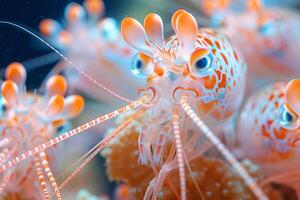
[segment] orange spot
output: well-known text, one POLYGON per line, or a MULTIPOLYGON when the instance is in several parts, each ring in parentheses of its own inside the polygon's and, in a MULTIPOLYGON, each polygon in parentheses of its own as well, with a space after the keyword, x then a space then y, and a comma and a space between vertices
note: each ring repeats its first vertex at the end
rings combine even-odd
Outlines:
POLYGON ((279 98, 280 98, 284 97, 285 94, 283 92, 279 94, 279 98))
POLYGON ((220 43, 217 41, 215 41, 215 45, 216 45, 218 49, 221 49, 220 43))
POLYGON ((206 42, 211 46, 213 46, 213 42, 209 39, 205 37, 204 40, 206 42))
POLYGON ((159 76, 163 76, 164 74, 164 69, 162 67, 156 66, 155 71, 155 73, 159 76))
POLYGON ((286 129, 282 128, 278 129, 280 130, 275 129, 274 132, 274 133, 276 137, 276 138, 280 139, 284 139, 286 137, 287 131, 286 129))
POLYGON ((275 107, 275 108, 279 108, 279 103, 277 102, 274 103, 275 107))
POLYGON ((206 103, 205 103, 201 101, 197 102, 199 103, 197 104, 199 109, 203 112, 208 112, 212 110, 217 104, 217 100, 213 100, 213 101, 206 103))
POLYGON ((219 80, 221 80, 221 72, 220 71, 216 71, 218 79, 219 80))
POLYGON ((222 52, 221 55, 226 64, 227 65, 228 65, 228 61, 226 57, 222 52))
POLYGON ((267 126, 269 127, 273 124, 273 120, 267 120, 267 126))
POLYGON ((214 55, 216 55, 216 49, 212 49, 213 56, 214 55))
POLYGON ((274 95, 272 94, 271 94, 268 99, 270 100, 268 101, 272 101, 274 99, 274 95))
POLYGON ((239 61, 236 51, 234 51, 234 56, 237 62, 238 61, 239 61))
POLYGON ((227 81, 226 78, 226 74, 222 73, 222 76, 220 82, 218 83, 218 87, 221 88, 225 88, 226 86, 227 81))
POLYGON ((235 75, 234 74, 233 68, 231 68, 230 71, 231 76, 235 75))
POLYGON ((202 78, 201 78, 203 81, 203 86, 207 89, 213 89, 214 85, 215 86, 217 79, 216 81, 216 76, 214 75, 212 76, 210 78, 210 76, 202 78))
POLYGON ((233 86, 236 87, 236 80, 233 81, 233 86))
POLYGON ((261 127, 262 135, 265 137, 270 137, 270 134, 267 130, 263 124, 261 127))

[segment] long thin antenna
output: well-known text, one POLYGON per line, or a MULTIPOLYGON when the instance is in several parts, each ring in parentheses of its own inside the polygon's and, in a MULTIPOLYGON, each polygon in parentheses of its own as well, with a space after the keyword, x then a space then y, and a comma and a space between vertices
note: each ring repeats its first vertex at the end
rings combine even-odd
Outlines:
POLYGON ((180 104, 181 106, 189 117, 205 135, 219 151, 231 165, 235 168, 237 172, 242 178, 254 194, 259 200, 268 200, 268 198, 261 189, 256 183, 255 181, 238 161, 225 146, 219 139, 204 123, 197 115, 187 102, 187 97, 188 96, 184 95, 181 97, 180 104))
POLYGON ((186 195, 186 184, 185 169, 184 164, 183 149, 181 141, 179 125, 179 120, 178 107, 174 107, 173 116, 173 131, 175 139, 176 151, 176 155, 178 163, 179 172, 180 186, 181 196, 181 200, 186 200, 187 196, 186 195))
POLYGON ((73 67, 81 74, 89 80, 107 92, 116 97, 130 104, 131 100, 127 99, 127 98, 120 95, 114 91, 111 90, 97 81, 93 78, 84 72, 81 68, 77 66, 71 61, 66 57, 58 50, 47 42, 38 36, 34 33, 27 29, 17 24, 11 22, 5 21, 1 21, 0 19, 0 24, 4 24, 13 26, 14 27, 18 28, 24 31, 40 41, 51 49, 56 53, 62 58, 66 61, 73 67))
POLYGON ((109 135, 97 144, 97 149, 84 161, 59 187, 59 189, 61 189, 68 183, 85 167, 101 150, 112 140, 117 136, 127 127, 135 120, 143 114, 143 113, 147 110, 142 108, 142 109, 138 111, 134 114, 128 119, 123 123, 114 131, 109 135))
POLYGON ((148 98, 144 96, 140 99, 129 104, 114 111, 99 117, 78 127, 73 129, 68 132, 64 133, 57 137, 56 137, 49 141, 39 145, 36 147, 24 153, 23 153, 4 164, 0 165, 0 173, 14 166, 20 162, 24 160, 53 146, 84 131, 90 128, 102 123, 115 117, 123 113, 127 112, 136 108, 144 104, 148 99, 148 98))

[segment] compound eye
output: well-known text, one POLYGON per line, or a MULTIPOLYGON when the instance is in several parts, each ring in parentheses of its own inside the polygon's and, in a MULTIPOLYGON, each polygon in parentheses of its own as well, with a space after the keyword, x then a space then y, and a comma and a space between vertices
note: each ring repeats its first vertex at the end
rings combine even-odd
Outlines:
POLYGON ((191 56, 190 59, 189 67, 192 74, 198 77, 203 77, 209 75, 210 73, 213 69, 213 57, 209 51, 208 49, 198 49, 194 51, 191 56))
POLYGON ((131 66, 131 70, 134 75, 140 78, 147 78, 148 76, 149 75, 153 73, 153 67, 154 65, 152 61, 152 58, 147 55, 142 53, 138 53, 138 54, 134 56, 133 61, 131 66))
POLYGON ((293 130, 299 127, 299 123, 298 117, 295 112, 293 112, 289 106, 285 105, 284 106, 282 109, 280 119, 280 124, 285 128, 289 130, 293 130))

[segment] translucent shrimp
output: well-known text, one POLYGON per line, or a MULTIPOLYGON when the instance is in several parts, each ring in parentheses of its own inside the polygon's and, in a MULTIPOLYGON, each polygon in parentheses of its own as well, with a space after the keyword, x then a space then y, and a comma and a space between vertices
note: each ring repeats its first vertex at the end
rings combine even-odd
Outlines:
POLYGON ((299 161, 298 157, 299 155, 300 123, 299 96, 300 80, 295 79, 288 83, 278 83, 261 90, 250 99, 249 100, 241 115, 238 132, 239 136, 240 147, 245 157, 249 158, 260 165, 268 177, 263 183, 273 182, 277 182, 290 185, 296 189, 298 194, 298 199, 300 194, 299 187, 299 168, 298 170, 299 161))
MULTIPOLYGON (((172 17, 172 24, 175 34, 165 41, 163 35, 163 22, 157 14, 150 14, 145 18, 144 27, 135 19, 128 17, 123 20, 121 26, 121 33, 126 42, 139 51, 132 65, 132 72, 137 76, 147 79, 147 85, 145 89, 141 89, 139 93, 151 93, 153 97, 150 104, 149 117, 145 123, 140 124, 141 130, 138 141, 140 161, 144 165, 149 164, 154 171, 161 164, 165 146, 171 138, 176 148, 176 154, 170 155, 171 159, 164 163, 157 177, 151 181, 143 199, 153 199, 157 198, 160 186, 171 168, 174 158, 178 163, 180 182, 180 199, 186 199, 186 182, 184 162, 193 155, 192 151, 185 151, 188 139, 182 130, 182 119, 188 117, 192 119, 200 129, 233 166, 246 182, 259 199, 267 199, 248 174, 215 135, 211 133, 188 104, 192 102, 201 117, 208 125, 220 126, 231 118, 240 105, 243 95, 246 66, 239 54, 233 48, 225 37, 209 29, 198 29, 197 23, 191 14, 183 10, 177 10, 172 17), (173 132, 175 136, 168 137, 173 132)), ((196 148, 192 144, 191 149, 196 148)), ((199 134, 196 138, 200 138, 199 134)))
MULTIPOLYGON (((35 93, 27 92, 25 84, 26 76, 26 72, 24 66, 19 63, 12 63, 7 68, 5 74, 6 80, 2 83, 1 92, 4 102, 4 106, 0 118, 1 141, 0 148, 0 159, 1 165, 10 161, 10 159, 18 155, 29 148, 33 148, 38 144, 46 141, 50 138, 56 135, 58 127, 68 120, 78 115, 84 107, 84 101, 82 97, 75 95, 64 98, 63 96, 67 88, 67 82, 62 76, 58 75, 52 76, 47 80, 45 93, 42 95, 35 93)), ((58 200, 62 198, 53 174, 52 169, 54 163, 55 154, 42 151, 36 155, 34 160, 22 163, 22 165, 14 167, 1 175, 1 198, 16 197, 20 194, 25 197, 31 199, 37 199, 42 198, 49 199, 54 195, 58 200)))
MULTIPOLYGON (((104 11, 104 3, 100 0, 85 0, 82 6, 74 2, 68 4, 65 10, 65 25, 63 26, 57 21, 50 19, 43 20, 40 24, 40 31, 52 45, 60 49, 75 64, 81 68, 84 72, 105 85, 109 85, 113 90, 118 91, 121 95, 134 97, 136 90, 141 82, 139 83, 126 69, 130 64, 134 51, 127 46, 121 38, 116 20, 103 17, 104 11)), ((76 89, 89 96, 108 103, 116 103, 116 100, 111 98, 105 91, 99 91, 97 86, 79 74, 77 70, 69 66, 69 64, 63 60, 51 71, 55 74, 63 71, 72 89, 76 89)))
POLYGON ((212 23, 218 26, 221 31, 228 35, 234 45, 240 48, 246 59, 252 80, 249 81, 254 89, 260 87, 263 82, 272 82, 276 81, 289 80, 300 74, 300 70, 298 66, 299 60, 297 52, 300 47, 300 32, 298 28, 294 28, 300 26, 300 16, 291 10, 280 7, 266 7, 263 0, 248 0, 246 5, 246 9, 242 8, 235 10, 230 7, 230 1, 223 1, 227 4, 217 4, 222 0, 216 1, 209 1, 203 1, 203 8, 205 12, 212 16, 212 23), (209 7, 211 4, 215 5, 209 7))

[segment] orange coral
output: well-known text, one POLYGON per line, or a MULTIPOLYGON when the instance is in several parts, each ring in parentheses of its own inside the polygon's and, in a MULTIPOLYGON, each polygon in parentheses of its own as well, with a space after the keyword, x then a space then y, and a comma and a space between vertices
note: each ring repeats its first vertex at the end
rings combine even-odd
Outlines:
MULTIPOLYGON (((155 175, 150 166, 141 165, 138 161, 138 155, 139 155, 137 143, 138 137, 138 133, 134 127, 131 127, 120 136, 117 141, 109 145, 103 154, 106 158, 107 162, 107 168, 109 176, 111 180, 126 182, 130 188, 130 192, 135 199, 142 199, 149 183, 155 175)), ((214 158, 201 156, 190 162, 193 173, 192 174, 198 184, 205 199, 214 200, 255 199, 251 192, 245 185, 240 177, 234 173, 228 165, 221 160, 214 158)), ((188 199, 201 199, 194 185, 190 174, 186 174, 187 180, 187 195, 188 199)), ((158 198, 166 200, 169 199, 177 199, 175 195, 167 184, 165 183, 162 187, 158 198)), ((177 191, 179 191, 179 182, 177 169, 173 169, 167 177, 172 184, 173 182, 177 191)), ((281 196, 269 188, 268 193, 271 199, 281 199, 281 196)))

